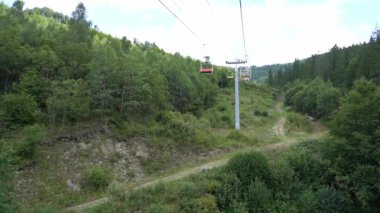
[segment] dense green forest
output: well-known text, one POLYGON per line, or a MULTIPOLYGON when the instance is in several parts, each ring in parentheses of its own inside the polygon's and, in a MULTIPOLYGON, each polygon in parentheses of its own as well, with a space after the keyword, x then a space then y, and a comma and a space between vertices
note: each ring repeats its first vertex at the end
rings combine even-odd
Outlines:
MULTIPOLYGON (((236 155, 222 168, 205 172, 183 180, 159 185, 127 194, 114 188, 109 189, 110 202, 94 208, 89 212, 118 212, 122 211, 173 212, 179 211, 184 212, 378 212, 380 208, 380 139, 379 134, 380 128, 380 88, 370 81, 364 80, 357 80, 351 89, 342 99, 339 107, 330 118, 330 136, 320 140, 305 141, 289 150, 269 150, 262 152, 249 152, 236 155)), ((313 84, 323 84, 317 78, 313 84)))
MULTIPOLYGON (((46 8, 23 9, 24 1, 16 0, 11 8, 0 2, 0 127, 0 212, 56 212, 56 208, 62 208, 107 194, 110 201, 88 211, 93 212, 375 212, 380 211, 380 29, 374 32, 369 42, 345 48, 333 47, 329 52, 289 64, 254 67, 253 78, 261 79, 268 72, 267 85, 242 83, 241 90, 242 131, 233 131, 233 100, 232 81, 227 81, 227 68, 217 67, 212 75, 201 75, 198 71, 200 62, 191 58, 165 52, 153 43, 114 37, 101 32, 87 19, 85 7, 81 2, 69 17, 46 8), (149 146, 156 146, 154 157, 141 160, 146 173, 153 174, 177 159, 172 156, 195 152, 202 149, 247 147, 258 144, 280 142, 273 135, 265 133, 281 113, 273 109, 278 90, 285 95, 286 125, 297 125, 301 130, 311 122, 297 113, 305 114, 326 124, 330 133, 322 139, 304 141, 292 148, 243 153, 235 156, 222 168, 205 171, 183 180, 167 183, 125 193, 124 188, 104 165, 112 165, 124 157, 119 153, 112 153, 103 165, 84 164, 80 186, 84 190, 68 191, 66 181, 49 173, 66 152, 59 150, 71 140, 80 146, 90 146, 79 142, 76 134, 88 135, 85 130, 97 131, 103 141, 114 140, 128 145, 134 140, 149 141, 149 146), (29 203, 22 203, 15 194, 14 178, 31 168, 42 171, 31 185, 41 188, 38 194, 29 193, 29 203), (43 207, 32 210, 28 208, 42 203, 43 207)), ((95 161, 93 153, 82 151, 79 157, 95 161)))
POLYGON ((341 48, 336 45, 328 52, 320 55, 315 55, 301 61, 297 59, 288 68, 276 73, 275 77, 271 80, 271 84, 279 87, 283 87, 287 84, 296 80, 311 80, 318 77, 325 81, 330 81, 334 87, 338 87, 347 90, 353 86, 354 81, 361 78, 365 78, 371 80, 378 85, 380 84, 380 29, 376 28, 372 34, 368 43, 359 44, 353 45, 349 47, 341 48))
MULTIPOLYGON (((285 105, 289 110, 309 115, 317 119, 321 119, 328 125, 330 132, 329 136, 322 139, 313 141, 307 140, 289 150, 271 150, 263 152, 242 153, 232 158, 227 165, 221 168, 193 176, 185 180, 162 184, 125 195, 114 188, 109 190, 111 202, 92 209, 92 212, 102 212, 106 209, 115 212, 128 210, 154 212, 227 212, 378 212, 380 208, 380 92, 379 82, 380 78, 380 31, 376 29, 368 43, 361 44, 346 48, 333 47, 330 52, 312 57, 301 61, 296 60, 292 65, 269 71, 267 83, 282 90, 285 96, 285 105)), ((288 120, 290 121, 292 115, 289 111, 288 120)))
MULTIPOLYGON (((46 8, 23 9, 24 1, 15 1, 11 7, 0 2, 0 188, 0 212, 28 211, 28 207, 50 202, 61 207, 72 205, 100 196, 113 178, 109 168, 125 158, 122 154, 115 152, 106 157, 105 165, 95 165, 100 163, 92 150, 72 153, 77 161, 69 162, 79 166, 78 170, 62 171, 61 169, 72 165, 62 165, 62 158, 68 153, 64 148, 75 148, 79 143, 86 147, 96 136, 125 146, 139 141, 153 151, 148 159, 140 159, 144 173, 153 174, 180 163, 195 154, 214 148, 221 148, 247 146, 258 142, 258 136, 248 137, 236 132, 229 133, 233 126, 233 82, 227 79, 227 68, 215 66, 213 75, 203 75, 199 73, 199 61, 191 58, 165 52, 153 43, 132 41, 124 37, 120 39, 100 32, 87 18, 85 7, 81 2, 69 17, 46 8), (78 192, 69 189, 65 181, 78 173, 87 180, 78 179, 78 184, 84 189, 78 192), (210 128, 227 129, 219 132, 211 133, 210 128), (19 186, 26 181, 32 181, 26 186, 19 186), (89 161, 91 166, 80 161, 89 161)), ((268 86, 245 83, 241 89, 242 125, 243 129, 254 122, 258 128, 264 128, 272 122, 276 115, 267 113, 273 104, 275 95, 274 90, 268 86)), ((133 178, 134 174, 126 174, 133 178)))
POLYGON ((291 63, 287 64, 282 64, 266 65, 258 67, 259 66, 251 66, 252 74, 252 79, 258 81, 266 81, 268 78, 270 72, 272 76, 281 70, 281 71, 287 69, 290 65, 291 67, 291 63))
POLYGON ((316 118, 323 118, 328 119, 329 115, 338 108, 340 98, 353 88, 354 82, 359 79, 365 79, 369 80, 378 86, 380 83, 380 29, 375 29, 370 38, 369 42, 345 48, 340 48, 335 45, 328 53, 313 56, 302 61, 297 60, 290 66, 275 73, 270 71, 267 81, 270 85, 280 88, 285 91, 286 100, 285 104, 292 107, 296 111, 307 114, 316 118))
MULTIPOLYGON (((24 1, 15 1, 11 8, 0 2, 0 136, 0 180, 0 212, 8 212, 15 208, 9 193, 12 187, 13 170, 33 165, 36 161, 39 144, 43 141, 48 144, 55 142, 45 138, 56 138, 72 127, 79 129, 91 123, 95 123, 99 126, 109 126, 124 134, 128 131, 140 135, 147 134, 145 123, 155 123, 154 134, 174 141, 183 141, 207 143, 212 138, 207 136, 207 125, 197 119, 206 110, 213 106, 218 88, 230 87, 223 69, 216 67, 215 75, 199 75, 199 61, 184 57, 177 53, 173 55, 165 52, 153 43, 132 41, 126 38, 118 39, 101 32, 87 19, 85 7, 81 2, 69 17, 46 8, 23 10, 24 1)), ((227 125, 233 121, 227 117, 227 125)))

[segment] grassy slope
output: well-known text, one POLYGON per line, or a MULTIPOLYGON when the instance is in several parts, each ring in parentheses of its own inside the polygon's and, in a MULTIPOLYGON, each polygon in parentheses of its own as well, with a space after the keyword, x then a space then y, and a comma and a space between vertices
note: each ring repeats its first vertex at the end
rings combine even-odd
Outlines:
MULTIPOLYGON (((275 110, 274 92, 268 87, 251 84, 241 84, 241 118, 242 128, 239 134, 232 130, 233 124, 234 97, 233 89, 224 89, 219 92, 215 106, 203 113, 202 119, 207 119, 213 128, 209 133, 215 137, 215 142, 206 146, 193 145, 179 146, 166 145, 165 141, 146 137, 130 138, 126 140, 120 140, 113 138, 109 138, 109 134, 101 131, 93 133, 94 137, 84 138, 79 137, 77 142, 69 141, 56 143, 52 146, 39 146, 37 162, 33 168, 19 172, 17 179, 16 193, 25 208, 42 204, 51 203, 56 206, 65 206, 72 205, 103 196, 105 191, 96 191, 84 189, 76 191, 66 186, 69 179, 80 186, 80 177, 87 168, 99 164, 109 169, 114 174, 114 178, 127 183, 134 183, 143 181, 150 177, 160 176, 169 173, 174 173, 180 169, 186 168, 211 159, 216 159, 234 150, 250 146, 258 146, 264 143, 272 143, 277 141, 276 137, 271 132, 271 127, 281 114, 275 110), (111 141, 116 146, 128 146, 122 150, 127 150, 128 157, 116 155, 113 149, 106 146, 111 141), (147 149, 149 155, 160 156, 152 158, 137 155, 140 144, 144 144, 142 149, 147 149), (123 176, 118 170, 124 165, 128 173, 123 176), (266 112, 267 116, 254 116, 255 112, 266 112), (178 162, 173 165, 167 166, 168 162, 178 162), (122 158, 115 163, 113 158, 122 158), (108 152, 103 151, 108 149, 112 150, 108 152)), ((83 124, 89 131, 93 129, 90 125, 83 124)))
MULTIPOLYGON (((179 209, 184 210, 184 206, 191 203, 191 205, 206 206, 215 202, 215 198, 211 195, 218 186, 220 177, 218 173, 219 169, 209 169, 224 165, 230 157, 240 152, 263 151, 274 166, 282 157, 286 150, 291 146, 307 140, 314 140, 324 136, 327 132, 320 123, 316 122, 312 123, 302 116, 296 117, 302 121, 299 121, 289 117, 295 116, 288 112, 282 112, 281 108, 281 102, 277 103, 276 108, 277 113, 284 115, 279 118, 274 126, 282 120, 286 120, 287 124, 282 123, 286 130, 289 126, 293 131, 286 131, 286 135, 278 135, 274 138, 283 142, 267 145, 259 145, 235 151, 222 157, 221 159, 189 169, 184 169, 184 171, 162 178, 156 178, 155 180, 139 185, 135 188, 129 187, 127 197, 125 201, 120 201, 111 196, 111 203, 103 199, 101 205, 92 208, 89 212, 114 212, 127 210, 130 211, 139 211, 148 212, 152 211, 167 212, 175 212, 179 209), (294 126, 307 122, 306 127, 301 126, 296 132, 294 126), (206 166, 208 172, 202 172, 206 166), (180 177, 185 179, 178 180, 180 177), (291 120, 290 124, 287 120, 291 120), (188 177, 185 176, 195 174, 188 177)), ((262 141, 262 143, 271 143, 274 141, 270 139, 262 141)), ((213 208, 209 205, 207 211, 213 208)), ((86 207, 95 206, 91 204, 86 207)))

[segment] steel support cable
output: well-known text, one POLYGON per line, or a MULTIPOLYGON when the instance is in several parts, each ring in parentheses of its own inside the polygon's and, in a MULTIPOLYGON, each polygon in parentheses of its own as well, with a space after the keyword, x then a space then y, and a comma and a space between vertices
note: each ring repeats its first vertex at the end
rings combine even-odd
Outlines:
POLYGON ((215 20, 217 20, 217 16, 216 16, 213 8, 209 0, 205 0, 207 4, 209 9, 212 16, 212 19, 213 23, 215 26, 218 25, 218 28, 215 29, 221 32, 219 33, 222 35, 222 39, 224 43, 224 44, 228 44, 225 46, 227 46, 224 50, 225 56, 227 61, 228 57, 228 52, 231 52, 231 47, 228 41, 230 40, 226 37, 225 29, 224 26, 220 24, 221 23, 215 20))
POLYGON ((202 42, 199 36, 189 27, 178 17, 175 13, 160 0, 157 0, 175 17, 175 18, 189 30, 198 40, 202 43, 202 42))
POLYGON ((244 24, 243 20, 242 5, 241 0, 239 0, 240 5, 240 9, 241 23, 242 27, 243 43, 244 47, 245 59, 247 59, 246 44, 245 35, 244 24))
POLYGON ((208 0, 206 0, 206 1, 208 5, 210 10, 211 10, 211 6, 208 0))

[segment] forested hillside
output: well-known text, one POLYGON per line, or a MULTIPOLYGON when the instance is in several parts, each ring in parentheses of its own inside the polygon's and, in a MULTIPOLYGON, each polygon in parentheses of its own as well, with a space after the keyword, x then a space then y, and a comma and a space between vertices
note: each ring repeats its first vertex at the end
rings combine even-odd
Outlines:
POLYGON ((336 87, 342 88, 347 90, 351 88, 355 80, 362 78, 370 80, 377 84, 380 84, 380 29, 376 29, 372 34, 368 43, 356 44, 349 47, 340 48, 336 45, 327 53, 319 55, 315 55, 301 61, 296 59, 292 65, 287 69, 277 73, 272 84, 281 87, 285 86, 287 83, 292 82, 298 79, 307 80, 311 80, 318 77, 325 81, 329 81, 336 87))
POLYGON ((288 69, 289 66, 291 66, 291 63, 287 64, 282 64, 266 65, 258 67, 259 66, 253 66, 251 67, 252 73, 252 79, 258 81, 266 81, 268 78, 270 72, 272 76, 281 70, 282 71, 286 69, 288 69))
POLYGON ((344 48, 334 46, 328 53, 317 55, 291 64, 254 67, 253 78, 258 81, 268 75, 267 84, 240 82, 241 131, 234 130, 234 101, 233 80, 227 78, 227 68, 214 66, 213 74, 199 74, 199 60, 165 52, 153 43, 113 37, 102 32, 88 19, 85 5, 80 2, 69 17, 46 8, 23 9, 24 1, 18 0, 11 6, 0 4, 0 212, 52 212, 100 198, 103 204, 85 211, 92 212, 380 212, 380 30, 376 29, 368 42, 344 48), (220 158, 227 163, 219 169, 205 168, 187 179, 139 188, 145 181, 158 182, 156 178, 171 172, 220 158))
POLYGON ((171 212, 175 211, 188 212, 380 212, 380 98, 379 75, 380 31, 377 31, 368 43, 342 49, 335 47, 328 53, 301 61, 296 61, 291 69, 284 72, 280 71, 269 83, 283 90, 285 94, 285 104, 288 109, 288 123, 293 121, 292 111, 303 113, 324 121, 329 126, 330 135, 320 140, 307 140, 289 150, 277 149, 239 154, 235 156, 222 168, 204 172, 181 181, 159 185, 120 196, 120 191, 114 190, 109 193, 111 201, 98 207, 89 212, 124 211, 171 212))
POLYGON ((241 90, 242 129, 253 126, 263 134, 253 137, 233 131, 233 81, 226 79, 227 68, 214 66, 214 74, 199 74, 199 60, 181 56, 179 53, 171 54, 165 52, 153 43, 132 41, 124 37, 120 39, 100 32, 87 18, 85 6, 81 2, 69 17, 46 8, 23 10, 23 1, 16 1, 11 8, 0 2, 0 174, 0 212, 25 211, 29 208, 50 203, 56 206, 65 207, 102 196, 110 182, 115 179, 121 181, 138 181, 147 176, 156 174, 186 163, 199 161, 229 150, 258 143, 258 139, 266 134, 268 127, 278 115, 271 112, 276 91, 264 85, 243 84, 241 90), (212 127, 220 131, 211 131, 212 127))
POLYGON ((91 22, 86 19, 86 11, 84 5, 80 4, 69 19, 46 8, 22 11, 22 3, 16 2, 13 9, 1 4, 1 80, 0 87, 3 95, 5 113, 2 118, 2 125, 8 128, 25 125, 44 120, 49 122, 50 127, 76 122, 90 118, 98 117, 104 121, 113 116, 121 118, 147 118, 167 109, 172 109, 197 115, 204 109, 212 105, 218 79, 217 77, 201 76, 197 73, 199 62, 183 57, 179 54, 171 55, 164 52, 155 45, 147 42, 143 44, 137 42, 133 43, 126 38, 118 39, 102 33, 93 28, 91 22), (28 105, 29 109, 21 112, 14 108, 15 103, 28 105))

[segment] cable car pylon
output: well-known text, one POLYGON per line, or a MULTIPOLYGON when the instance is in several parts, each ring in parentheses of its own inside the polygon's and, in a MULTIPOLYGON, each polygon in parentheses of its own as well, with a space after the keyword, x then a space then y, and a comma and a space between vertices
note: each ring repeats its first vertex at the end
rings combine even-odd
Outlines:
POLYGON ((239 93, 239 81, 238 64, 244 64, 248 61, 246 60, 241 60, 237 59, 234 61, 226 61, 226 64, 235 64, 235 129, 238 130, 240 129, 240 118, 239 93))

